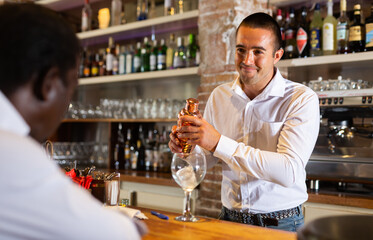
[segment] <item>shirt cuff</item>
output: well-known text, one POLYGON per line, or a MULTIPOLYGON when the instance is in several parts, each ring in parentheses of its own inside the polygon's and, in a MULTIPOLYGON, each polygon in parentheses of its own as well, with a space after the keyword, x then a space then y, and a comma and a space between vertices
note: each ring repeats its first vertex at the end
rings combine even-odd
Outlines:
POLYGON ((222 135, 221 135, 220 139, 213 155, 218 158, 222 159, 224 162, 229 163, 231 158, 236 150, 238 146, 238 142, 235 141, 229 138, 222 135))

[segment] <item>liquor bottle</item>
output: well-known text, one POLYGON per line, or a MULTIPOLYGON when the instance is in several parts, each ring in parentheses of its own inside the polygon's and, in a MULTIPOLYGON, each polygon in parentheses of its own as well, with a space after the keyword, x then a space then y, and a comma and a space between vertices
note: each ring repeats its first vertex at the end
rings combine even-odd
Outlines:
POLYGON ((306 21, 307 16, 307 12, 306 7, 302 7, 301 18, 301 20, 297 31, 296 38, 296 42, 298 54, 299 57, 308 57, 309 53, 309 39, 308 35, 309 31, 307 20, 306 21))
POLYGON ((185 49, 183 41, 183 37, 178 37, 177 40, 177 51, 175 51, 174 55, 173 64, 173 68, 185 68, 186 64, 186 58, 185 49))
POLYGON ((119 73, 119 60, 120 50, 120 46, 121 45, 117 44, 116 43, 114 52, 113 57, 113 66, 112 75, 118 75, 119 73))
POLYGON ((100 49, 99 51, 100 59, 98 64, 99 66, 99 76, 102 76, 106 75, 106 58, 105 49, 100 49))
POLYGON ((145 141, 145 170, 148 171, 152 171, 153 169, 153 155, 154 157, 153 150, 154 150, 153 147, 154 147, 153 130, 149 129, 148 132, 148 136, 145 141))
POLYGON ((371 7, 371 13, 370 17, 366 18, 365 22, 366 36, 366 41, 365 47, 367 51, 372 51, 373 49, 373 4, 371 7))
POLYGON ((127 47, 126 58, 126 71, 124 71, 128 74, 134 72, 133 67, 133 58, 134 54, 133 45, 130 45, 128 49, 127 47))
POLYGON ((134 54, 133 63, 133 72, 141 72, 141 42, 137 42, 135 56, 134 54))
POLYGON ((157 62, 157 70, 165 70, 166 68, 166 62, 167 46, 165 44, 165 40, 163 39, 161 39, 160 45, 158 49, 157 62))
POLYGON ((145 20, 147 19, 148 11, 148 0, 137 0, 137 19, 138 21, 145 20))
POLYGON ((352 53, 356 52, 360 52, 364 51, 365 45, 365 31, 364 26, 361 22, 361 8, 360 4, 356 4, 355 6, 354 4, 354 12, 353 19, 352 23, 350 27, 349 38, 349 46, 350 50, 352 53))
POLYGON ((197 66, 197 60, 196 62, 198 47, 196 43, 195 36, 194 34, 189 34, 189 42, 186 53, 186 67, 192 67, 197 66))
POLYGON ((341 0, 340 3, 340 17, 336 20, 338 20, 337 25, 337 54, 344 54, 349 53, 348 41, 349 35, 349 18, 347 17, 346 10, 346 0, 341 0))
POLYGON ((82 10, 81 28, 82 33, 83 32, 91 30, 92 18, 92 10, 90 6, 89 0, 85 0, 85 3, 82 10))
POLYGON ((106 52, 106 75, 112 75, 113 73, 113 63, 115 54, 115 50, 114 41, 112 37, 109 37, 108 49, 107 47, 106 52))
POLYGON ((99 75, 99 65, 100 57, 99 53, 95 53, 97 54, 94 54, 94 56, 93 60, 91 64, 91 77, 95 77, 99 75))
POLYGON ((180 14, 184 13, 184 0, 177 0, 178 9, 177 13, 180 14))
POLYGON ((170 15, 174 15, 175 13, 174 0, 165 0, 164 3, 164 14, 165 16, 170 15))
POLYGON ((159 170, 160 153, 159 151, 160 137, 158 132, 157 129, 154 129, 153 134, 153 140, 154 138, 153 145, 153 158, 152 167, 151 167, 153 172, 158 172, 160 169, 159 170))
POLYGON ((132 142, 131 130, 129 127, 127 130, 127 137, 124 146, 124 169, 126 169, 126 170, 131 168, 131 140, 132 142))
POLYGON ((145 150, 144 139, 144 135, 142 127, 142 125, 140 125, 139 128, 139 138, 137 139, 137 143, 136 143, 138 155, 137 158, 137 165, 136 169, 141 171, 144 170, 145 170, 145 150))
POLYGON ((150 56, 150 71, 156 71, 157 69, 157 63, 158 47, 159 47, 157 43, 157 39, 153 40, 153 45, 151 49, 150 56))
POLYGON ((285 30, 284 25, 285 27, 285 22, 283 20, 282 11, 279 7, 279 9, 277 9, 276 20, 280 28, 282 40, 281 44, 281 48, 285 49, 285 30))
MULTIPOLYGON (((186 116, 186 115, 200 118, 202 117, 199 111, 198 107, 199 103, 198 99, 193 98, 189 98, 186 100, 186 104, 185 106, 178 114, 178 118, 180 118, 182 116, 186 116)), ((190 153, 192 147, 191 145, 187 143, 187 139, 183 138, 181 138, 179 139, 182 147, 182 152, 185 153, 190 153)), ((183 126, 188 125, 190 125, 191 124, 185 123, 184 122, 183 126)), ((178 122, 179 127, 181 127, 179 123, 178 122)), ((175 131, 175 129, 172 130, 175 131)))
POLYGON ((111 26, 113 26, 120 25, 122 20, 121 18, 122 6, 122 0, 112 0, 111 5, 111 26))
POLYGON ((119 59, 119 74, 125 74, 126 72, 126 50, 125 46, 121 46, 120 50, 119 59))
POLYGON ((118 125, 117 140, 114 150, 114 167, 116 170, 123 169, 124 167, 124 137, 122 131, 122 125, 120 122, 118 125))
POLYGON ((167 69, 173 69, 173 63, 174 53, 176 49, 175 39, 175 35, 173 33, 171 34, 170 35, 170 39, 168 45, 166 56, 166 65, 167 69))
POLYGON ((150 7, 148 14, 148 18, 151 19, 158 17, 156 15, 156 7, 155 0, 151 0, 150 7))
POLYGON ((285 49, 284 58, 287 59, 299 57, 298 56, 296 48, 296 24, 295 19, 294 8, 290 8, 289 19, 285 28, 285 49))
POLYGON ((83 75, 83 77, 90 77, 91 75, 91 67, 92 55, 88 52, 86 52, 86 56, 84 60, 83 75))
POLYGON ((311 20, 310 27, 310 56, 312 57, 317 56, 321 56, 322 54, 322 31, 323 23, 320 11, 320 7, 319 3, 316 3, 312 21, 311 20))
POLYGON ((324 20, 323 23, 323 34, 322 32, 323 42, 322 47, 323 51, 323 55, 327 55, 336 54, 336 49, 337 45, 336 38, 336 32, 337 20, 334 18, 333 13, 333 2, 332 0, 328 0, 327 5, 327 15, 324 20))
POLYGON ((151 47, 149 43, 149 41, 147 37, 144 38, 144 43, 141 49, 141 72, 145 72, 150 71, 150 55, 151 47))

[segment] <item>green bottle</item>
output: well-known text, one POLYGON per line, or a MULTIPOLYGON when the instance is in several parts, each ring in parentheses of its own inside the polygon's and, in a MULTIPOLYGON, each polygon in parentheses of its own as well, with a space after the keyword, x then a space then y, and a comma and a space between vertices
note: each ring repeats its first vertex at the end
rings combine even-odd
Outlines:
POLYGON ((197 66, 197 63, 196 59, 198 50, 198 47, 196 43, 195 35, 193 34, 189 34, 189 42, 186 53, 186 67, 192 67, 197 66))
POLYGON ((157 62, 157 70, 165 70, 166 68, 166 63, 167 47, 164 39, 161 39, 161 41, 160 45, 158 49, 157 62))
POLYGON ((141 72, 145 72, 150 71, 150 58, 151 46, 147 37, 144 38, 144 43, 141 49, 141 72))
POLYGON ((150 71, 156 71, 157 69, 157 63, 158 47, 157 40, 154 40, 153 43, 153 45, 151 49, 150 58, 150 71))

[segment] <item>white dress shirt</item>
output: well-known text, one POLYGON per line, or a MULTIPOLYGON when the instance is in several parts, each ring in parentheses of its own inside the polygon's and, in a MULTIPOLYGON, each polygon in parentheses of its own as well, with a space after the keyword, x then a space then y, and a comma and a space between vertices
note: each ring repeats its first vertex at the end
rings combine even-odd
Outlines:
POLYGON ((204 114, 204 118, 220 132, 221 137, 213 155, 207 156, 208 161, 216 161, 218 157, 223 161, 222 172, 223 176, 221 193, 223 206, 229 209, 244 210, 254 213, 265 213, 292 208, 304 203, 308 197, 305 181, 306 177, 305 167, 314 147, 319 132, 319 102, 316 93, 307 87, 283 78, 277 68, 274 77, 262 92, 251 101, 242 90, 238 77, 234 82, 224 84, 216 88, 208 99, 204 114))
POLYGON ((64 175, 56 163, 50 160, 41 145, 28 136, 30 128, 7 98, 0 92, 0 203, 0 239, 131 239, 140 239, 135 224, 128 218, 122 214, 108 209, 104 209, 101 203, 95 199, 85 190, 79 187, 64 175))

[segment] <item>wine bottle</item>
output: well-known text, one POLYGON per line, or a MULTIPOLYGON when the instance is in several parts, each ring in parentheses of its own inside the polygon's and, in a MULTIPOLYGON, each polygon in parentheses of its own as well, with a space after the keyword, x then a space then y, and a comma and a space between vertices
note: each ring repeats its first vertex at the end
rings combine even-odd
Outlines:
POLYGON ((356 52, 360 52, 364 51, 365 45, 365 31, 364 26, 361 22, 361 8, 360 4, 356 4, 355 6, 354 4, 354 12, 353 19, 352 23, 350 27, 349 38, 349 46, 350 50, 352 53, 356 52))
POLYGON ((337 27, 337 54, 344 54, 349 53, 348 41, 349 33, 349 18, 347 17, 346 10, 346 0, 341 0, 340 3, 340 17, 338 18, 337 27))
POLYGON ((133 72, 141 72, 141 43, 139 42, 137 42, 135 56, 134 54, 133 65, 133 72))
POLYGON ((123 169, 124 167, 124 137, 122 131, 122 125, 120 122, 118 125, 117 140, 114 150, 114 167, 116 170, 123 169))
POLYGON ((177 51, 175 51, 174 55, 173 64, 173 68, 185 68, 186 64, 186 58, 185 49, 183 41, 183 37, 178 37, 177 40, 177 51))
POLYGON ((124 169, 130 169, 131 165, 131 143, 132 139, 131 130, 129 127, 127 130, 127 135, 126 140, 124 146, 124 169))
POLYGON ((306 7, 302 7, 301 18, 301 20, 299 26, 297 30, 296 37, 296 42, 298 54, 299 57, 308 57, 309 53, 309 41, 308 34, 309 30, 307 20, 307 12, 306 7))
POLYGON ((140 66, 141 72, 145 72, 150 71, 150 55, 151 47, 149 43, 149 41, 147 37, 144 38, 144 43, 141 49, 141 68, 140 66))
POLYGON ((186 67, 192 67, 197 66, 197 60, 196 62, 198 47, 196 43, 195 36, 194 34, 189 34, 189 43, 186 52, 186 67))
POLYGON ((170 37, 167 49, 166 56, 166 68, 168 69, 172 69, 173 67, 174 52, 176 51, 175 36, 173 33, 169 35, 171 36, 170 37))
POLYGON ((120 51, 119 58, 118 56, 119 60, 119 74, 121 74, 121 75, 126 73, 126 50, 125 46, 121 46, 120 51))
POLYGON ((113 65, 115 54, 115 50, 114 41, 112 37, 109 37, 108 49, 107 47, 106 52, 106 75, 112 75, 113 73, 113 65))
POLYGON ((323 38, 323 42, 322 46, 323 50, 323 55, 329 55, 336 54, 336 49, 337 45, 336 38, 336 32, 337 20, 334 18, 333 13, 333 2, 332 0, 328 0, 327 5, 327 11, 328 13, 326 17, 323 22, 323 35, 322 33, 323 38))
POLYGON ((90 6, 89 0, 85 0, 85 3, 82 10, 81 28, 82 33, 83 32, 91 30, 92 16, 92 10, 90 6))
POLYGON ((133 67, 133 58, 134 54, 133 45, 130 45, 128 49, 127 47, 126 58, 126 74, 128 74, 134 72, 133 67))
POLYGON ((277 9, 276 20, 280 28, 282 40, 281 44, 281 48, 285 49, 285 27, 284 29, 285 22, 283 20, 282 11, 279 7, 279 9, 277 9))
POLYGON ((288 16, 287 14, 287 24, 285 28, 285 49, 284 58, 287 59, 299 57, 298 56, 296 48, 296 26, 295 19, 294 8, 290 8, 290 12, 288 16))
POLYGON ((322 31, 323 23, 320 11, 320 4, 317 3, 315 6, 314 15, 313 13, 313 18, 310 24, 310 55, 311 57, 318 56, 322 55, 322 31))
POLYGON ((137 160, 137 165, 136 169, 141 171, 145 170, 146 166, 145 165, 145 146, 144 135, 142 127, 142 125, 140 125, 139 128, 139 137, 137 141, 137 153, 138 151, 137 160))
POLYGON ((154 71, 157 70, 157 63, 158 47, 157 41, 156 38, 153 42, 153 46, 151 47, 150 58, 150 71, 154 71))
POLYGON ((161 41, 160 45, 158 49, 157 62, 157 69, 160 70, 165 70, 166 68, 166 64, 167 46, 165 44, 165 40, 163 39, 161 39, 161 41))

